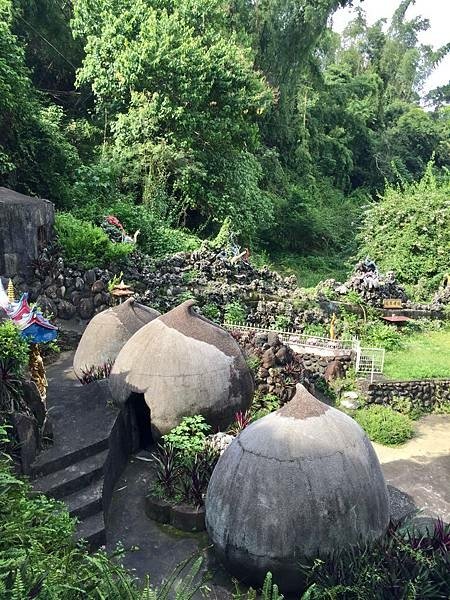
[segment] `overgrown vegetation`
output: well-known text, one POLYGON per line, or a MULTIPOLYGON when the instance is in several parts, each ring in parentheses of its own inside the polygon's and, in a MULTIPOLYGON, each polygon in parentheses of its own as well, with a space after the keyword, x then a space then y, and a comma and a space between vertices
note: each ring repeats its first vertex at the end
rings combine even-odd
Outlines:
POLYGON ((301 600, 361 600, 370 598, 374 600, 409 598, 436 600, 447 598, 450 585, 450 526, 440 521, 424 530, 420 530, 409 521, 403 523, 391 524, 385 536, 370 545, 357 547, 342 551, 338 551, 328 559, 317 559, 302 565, 301 569, 305 578, 306 592, 301 596, 301 600))
POLYGON ((175 504, 183 502, 198 507, 203 506, 207 487, 214 468, 219 456, 218 452, 208 443, 206 435, 211 429, 200 414, 190 417, 185 417, 180 424, 163 437, 154 456, 154 461, 156 472, 156 483, 152 486, 151 493, 175 504))
POLYGON ((423 82, 449 50, 448 45, 434 50, 420 43, 419 34, 429 26, 426 19, 407 17, 411 0, 401 2, 388 27, 379 22, 369 26, 361 8, 341 36, 328 28, 329 18, 338 7, 351 4, 348 0, 295 0, 245 4, 221 0, 139 1, 132 6, 127 0, 113 0, 104 6, 85 0, 59 4, 53 0, 0 0, 0 132, 0 183, 26 193, 42 195, 85 223, 86 237, 73 237, 75 223, 67 223, 59 238, 69 260, 106 263, 127 253, 119 245, 110 246, 96 229, 107 214, 115 214, 132 235, 138 228, 137 248, 154 257, 200 246, 200 238, 213 237, 225 221, 240 234, 240 242, 299 272, 301 285, 309 286, 330 275, 343 280, 346 256, 355 251, 354 236, 368 202, 386 189, 383 217, 375 205, 363 225, 368 234, 385 219, 387 230, 365 238, 367 249, 377 256, 388 241, 389 257, 404 279, 414 283, 426 276, 428 288, 435 286, 447 261, 444 194, 448 184, 442 168, 449 165, 448 88, 435 89, 428 97, 432 110, 425 111, 420 104, 423 82), (417 185, 434 153, 436 173, 417 185), (400 240, 389 237, 400 223, 400 240), (409 264, 404 254, 408 248, 414 256, 409 264), (390 219, 389 214, 399 205, 402 209, 390 219))

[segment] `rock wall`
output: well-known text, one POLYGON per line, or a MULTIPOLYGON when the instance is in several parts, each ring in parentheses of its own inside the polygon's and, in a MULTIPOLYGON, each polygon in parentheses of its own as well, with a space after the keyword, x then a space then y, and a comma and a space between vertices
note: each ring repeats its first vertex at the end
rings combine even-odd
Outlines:
POLYGON ((77 317, 83 320, 88 320, 111 305, 111 297, 107 285, 112 275, 107 271, 97 268, 83 270, 70 267, 66 267, 63 260, 52 255, 51 250, 45 250, 40 256, 32 275, 26 278, 20 275, 13 276, 13 282, 17 296, 24 291, 29 292, 30 301, 36 302, 44 313, 63 319, 70 319, 77 317))
POLYGON ((415 407, 426 410, 432 408, 435 404, 443 402, 450 402, 450 379, 432 379, 428 380, 404 381, 375 382, 369 385, 367 391, 367 402, 386 405, 390 405, 398 398, 411 400, 415 407))

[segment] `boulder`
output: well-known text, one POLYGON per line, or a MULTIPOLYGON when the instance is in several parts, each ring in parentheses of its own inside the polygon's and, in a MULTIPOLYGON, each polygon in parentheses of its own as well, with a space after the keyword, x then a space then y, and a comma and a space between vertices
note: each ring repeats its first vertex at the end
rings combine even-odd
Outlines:
POLYGON ((124 404, 133 393, 143 394, 151 413, 152 432, 154 439, 163 435, 179 424, 185 416, 202 414, 211 426, 227 427, 233 420, 236 412, 245 410, 249 407, 253 393, 253 380, 242 353, 235 340, 226 330, 193 311, 194 301, 188 300, 168 313, 156 319, 138 331, 125 345, 117 357, 110 376, 110 389, 117 404, 124 404))
POLYGON ((345 370, 342 364, 339 360, 332 360, 326 365, 324 373, 324 377, 326 381, 332 381, 337 379, 341 379, 345 377, 345 370))
POLYGON ((113 363, 124 345, 139 329, 159 316, 158 312, 142 305, 131 298, 123 303, 98 314, 91 320, 83 334, 75 354, 73 366, 77 377, 81 377, 84 371, 93 366, 102 366, 108 363, 113 363))
POLYGON ((260 585, 269 570, 284 592, 299 592, 303 586, 298 566, 302 558, 326 557, 339 549, 374 540, 385 532, 389 521, 388 495, 381 469, 372 445, 359 425, 347 415, 318 401, 299 383, 294 398, 280 409, 251 424, 234 440, 221 456, 211 478, 206 497, 206 526, 217 553, 230 571, 246 583, 260 585))

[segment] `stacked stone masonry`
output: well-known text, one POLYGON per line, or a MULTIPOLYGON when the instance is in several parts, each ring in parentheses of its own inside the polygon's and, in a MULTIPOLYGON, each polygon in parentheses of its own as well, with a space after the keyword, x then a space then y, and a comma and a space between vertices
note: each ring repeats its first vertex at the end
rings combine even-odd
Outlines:
POLYGON ((400 381, 378 382, 373 383, 368 386, 367 397, 367 402, 377 404, 390 405, 395 399, 402 398, 411 400, 416 407, 426 409, 432 408, 435 404, 443 402, 450 402, 450 379, 434 379, 432 380, 400 381))

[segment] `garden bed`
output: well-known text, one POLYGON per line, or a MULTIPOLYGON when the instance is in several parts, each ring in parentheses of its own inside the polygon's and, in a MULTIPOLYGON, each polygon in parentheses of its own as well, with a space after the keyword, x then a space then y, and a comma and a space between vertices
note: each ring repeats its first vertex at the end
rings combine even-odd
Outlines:
POLYGON ((205 530, 205 510, 204 506, 196 507, 186 504, 174 504, 162 498, 149 494, 145 499, 145 510, 147 517, 161 523, 170 525, 182 531, 191 532, 199 532, 205 530))

